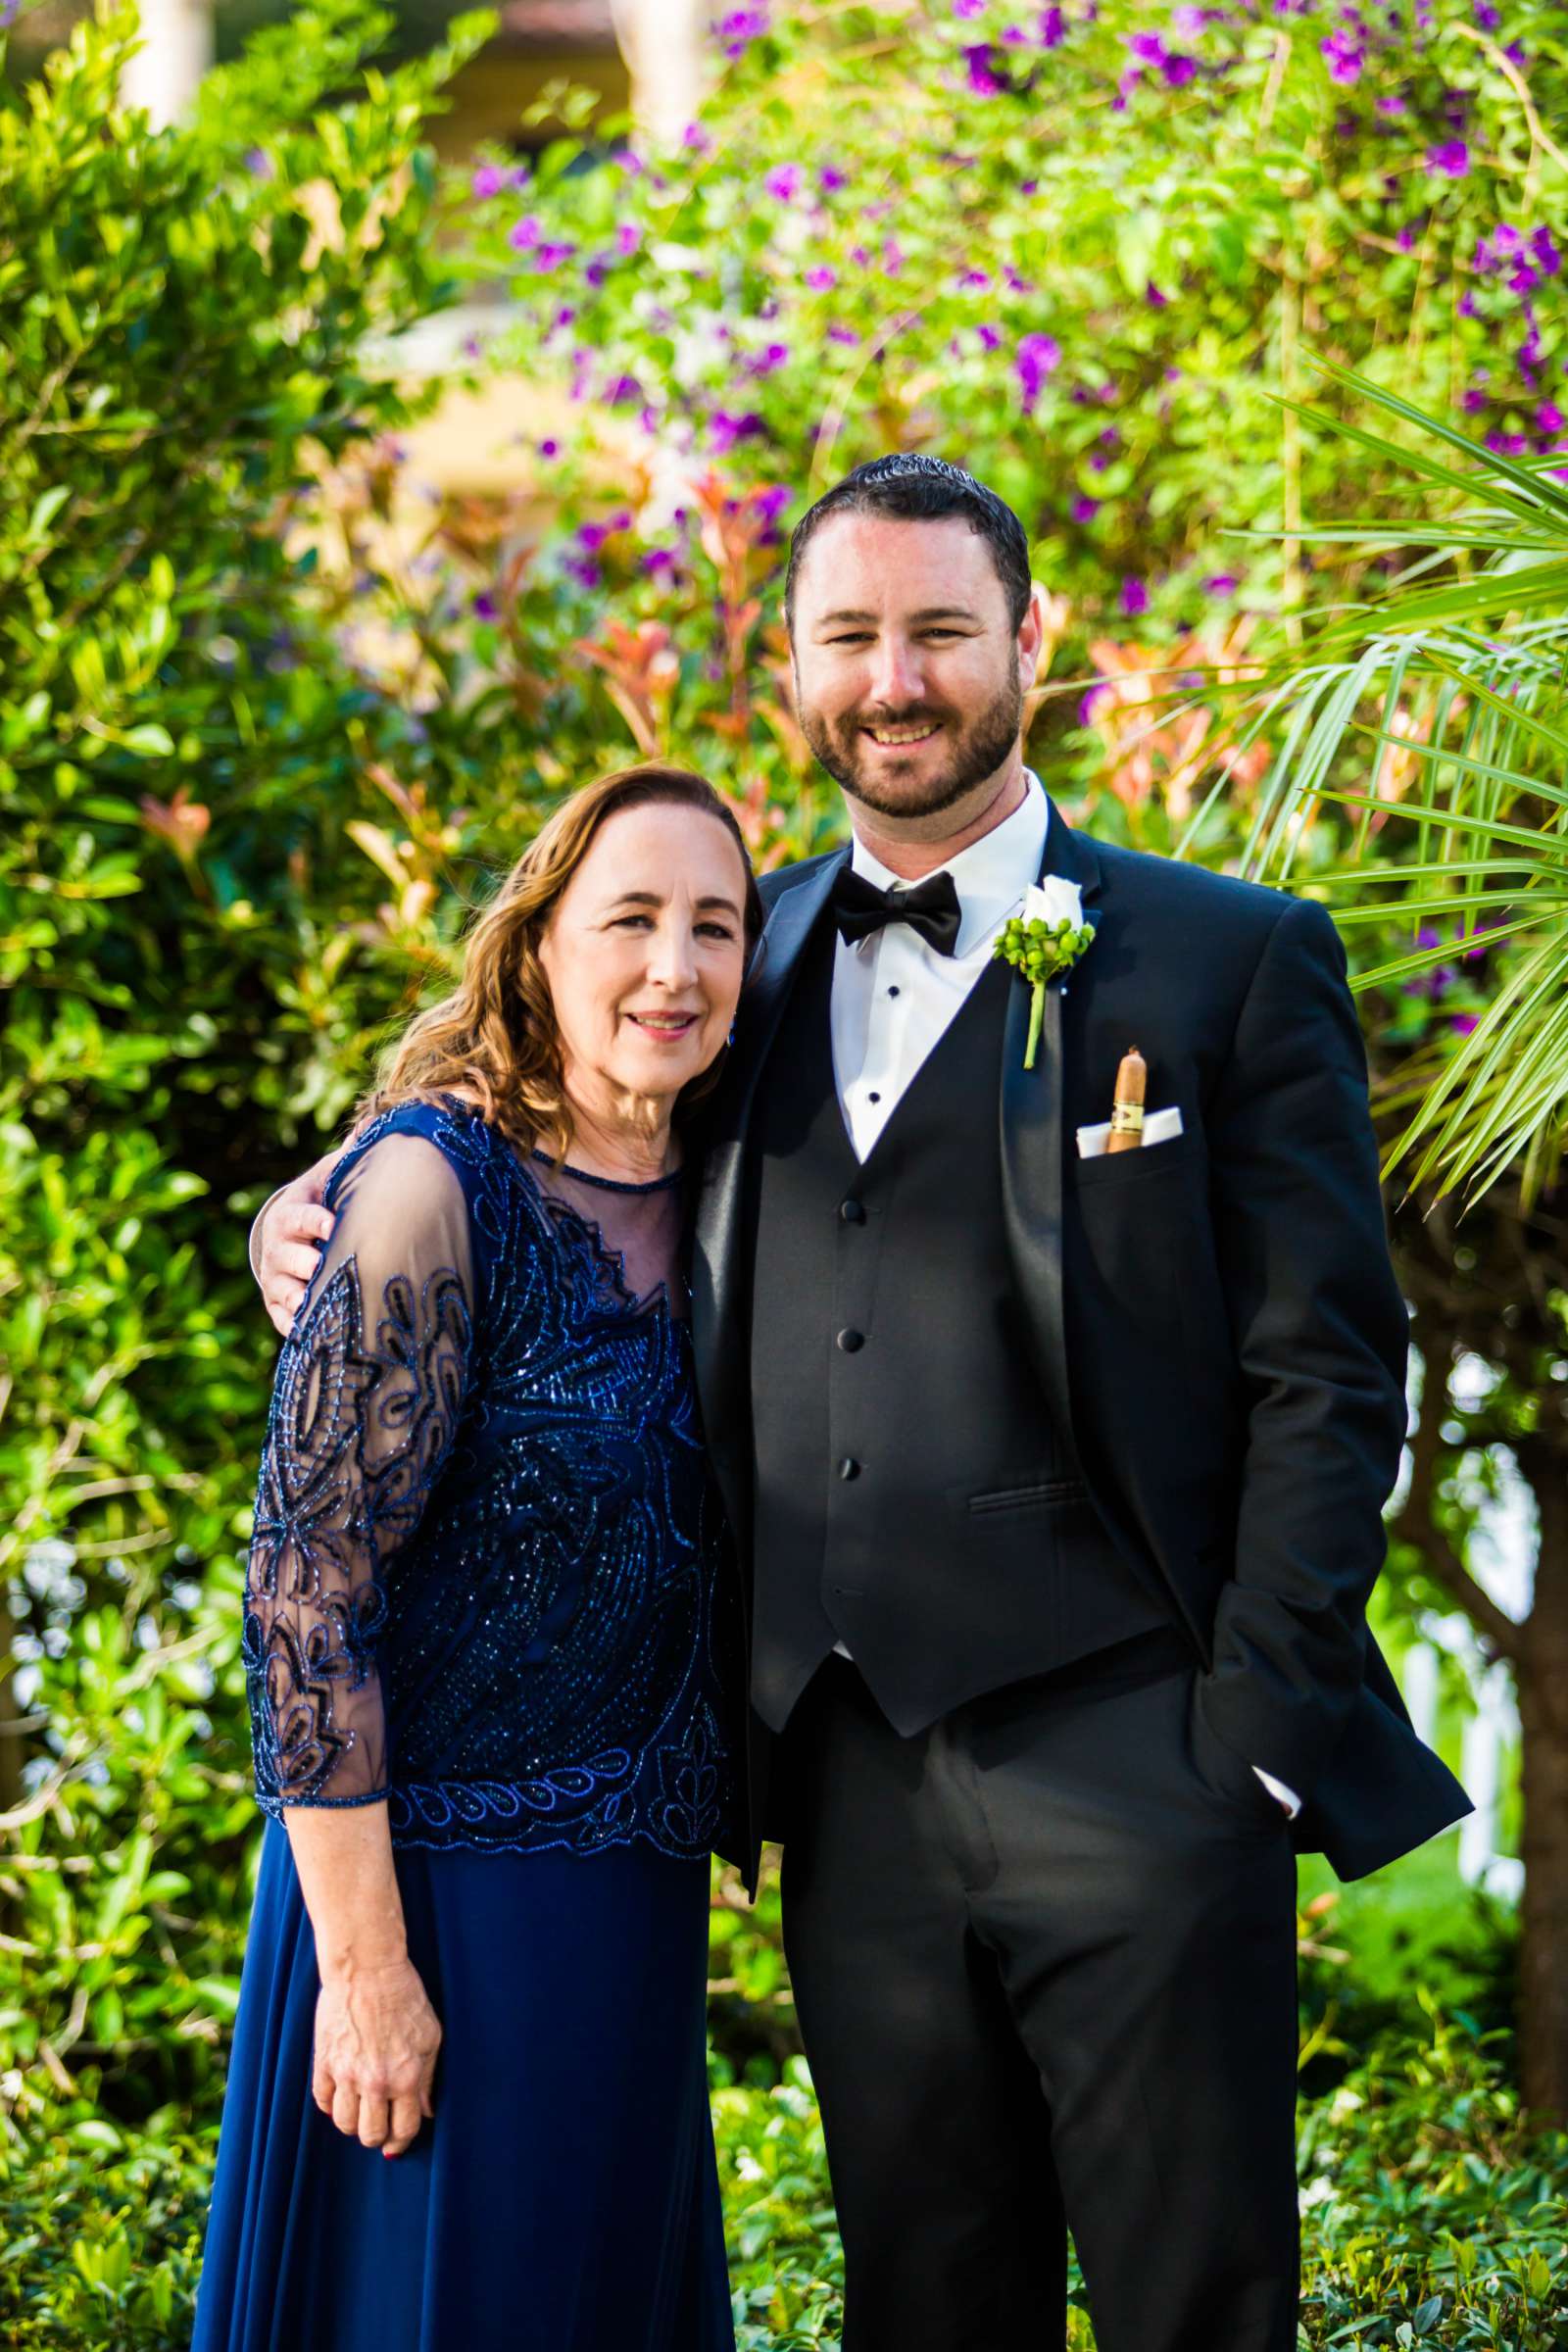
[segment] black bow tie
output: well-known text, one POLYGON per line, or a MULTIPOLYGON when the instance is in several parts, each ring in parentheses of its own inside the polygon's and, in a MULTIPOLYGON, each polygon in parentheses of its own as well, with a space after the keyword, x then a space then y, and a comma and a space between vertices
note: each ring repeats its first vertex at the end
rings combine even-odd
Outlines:
POLYGON ((846 864, 835 881, 830 904, 840 935, 852 945, 865 939, 890 922, 905 923, 919 933, 936 953, 951 956, 956 949, 960 923, 960 905, 952 873, 940 870, 913 886, 893 885, 884 891, 846 864))

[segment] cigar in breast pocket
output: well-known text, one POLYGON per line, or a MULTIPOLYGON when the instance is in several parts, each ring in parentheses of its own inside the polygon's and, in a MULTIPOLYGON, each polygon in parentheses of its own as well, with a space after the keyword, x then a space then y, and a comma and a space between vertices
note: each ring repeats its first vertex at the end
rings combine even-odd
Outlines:
POLYGON ((1135 1046, 1123 1056, 1117 1071, 1110 1127, 1105 1149, 1109 1154, 1142 1147, 1147 1084, 1147 1064, 1135 1046))

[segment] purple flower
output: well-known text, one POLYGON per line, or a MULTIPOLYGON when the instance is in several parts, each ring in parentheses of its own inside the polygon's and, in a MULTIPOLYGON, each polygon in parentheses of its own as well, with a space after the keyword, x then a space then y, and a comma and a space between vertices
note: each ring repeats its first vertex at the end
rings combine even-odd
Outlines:
POLYGON ((1429 150, 1426 157, 1427 168, 1430 172, 1456 179, 1466 177, 1470 168, 1470 155, 1468 145, 1463 139, 1455 138, 1441 143, 1429 150))
POLYGON ((962 52, 965 64, 967 85, 972 94, 987 96, 1003 94, 1007 86, 993 71, 991 66, 992 52, 988 45, 966 47, 962 52))
POLYGON ((819 175, 819 184, 824 194, 831 194, 839 191, 848 185, 848 176, 833 166, 824 166, 819 175))
POLYGON ((1462 1036, 1470 1036, 1478 1028, 1480 1016, 1474 1013, 1460 1012, 1450 1015, 1449 1024, 1454 1032, 1462 1036))
POLYGON ((1534 414, 1537 425, 1542 432, 1550 435, 1562 431, 1566 420, 1563 410, 1553 401, 1547 400, 1541 403, 1534 414))
POLYGON ((1034 332, 1022 336, 1014 351, 1014 366, 1020 384, 1024 414, 1032 414, 1046 379, 1060 365, 1060 346, 1049 334, 1034 332))
POLYGON ((1553 277, 1560 273, 1561 257, 1549 227, 1541 226, 1530 237, 1530 250, 1543 276, 1553 277))
POLYGON ((1147 586, 1143 580, 1133 575, 1123 579, 1120 594, 1120 601, 1123 613, 1131 618, 1145 613, 1149 607, 1149 594, 1147 586))
POLYGON ((567 574, 589 590, 597 589, 602 583, 601 567, 595 559, 591 556, 579 558, 569 556, 564 560, 563 568, 567 574))
POLYGON ((1473 415, 1486 413, 1491 404, 1491 397, 1486 391, 1473 387, 1466 390, 1461 399, 1461 408, 1465 413, 1473 415))
POLYGON ((816 266, 805 272, 805 282, 808 289, 817 292, 829 290, 837 284, 836 272, 830 268, 825 266, 816 266))
POLYGON ((1222 596, 1232 594, 1239 584, 1239 576, 1225 571, 1206 576, 1202 583, 1204 590, 1214 596, 1222 596))
POLYGON ((587 523, 580 526, 576 534, 577 540, 585 553, 597 554, 610 535, 611 527, 610 523, 587 523))
POLYGON ((534 268, 538 274, 551 274, 574 254, 575 248, 569 243, 546 243, 539 244, 534 255, 534 268))
POLYGON ((1071 510, 1071 516, 1073 521, 1080 524, 1087 524, 1093 521, 1100 510, 1101 502, 1091 497, 1081 495, 1074 500, 1071 510))
POLYGON ((896 239, 890 237, 885 239, 882 251, 882 266, 885 274, 892 276, 900 273, 904 265, 904 255, 896 239))
POLYGON ((758 377, 765 376, 786 363, 789 357, 789 347, 782 343, 774 342, 765 347, 763 351, 754 357, 749 366, 749 372, 758 377))
POLYGON ((484 165, 474 171, 471 180, 471 192, 476 199, 487 199, 501 191, 507 178, 501 168, 493 165, 484 165))
POLYGON ((624 223, 616 230, 614 251, 619 258, 628 258, 636 254, 641 244, 642 231, 635 223, 624 223))
POLYGON ((764 4, 734 9, 717 21, 714 29, 727 57, 732 60, 739 59, 752 42, 765 36, 770 28, 769 10, 764 4))
POLYGON ((755 412, 737 415, 717 410, 710 421, 710 435, 712 448, 719 455, 727 454, 740 441, 762 434, 765 430, 764 419, 755 412))
POLYGON ((835 321, 827 328, 827 339, 839 345, 858 346, 861 339, 857 331, 845 324, 835 321))
POLYGON ((1390 119, 1398 119, 1403 117, 1407 111, 1406 102, 1402 94, 1393 94, 1378 97, 1375 103, 1378 114, 1390 119))
MULTIPOLYGON (((261 179, 270 179, 273 174, 272 161, 261 147, 253 147, 245 153, 245 164, 252 176, 261 179)), ((13 7, 10 0, 5 0, 10 13, 0 17, 0 26, 14 21, 20 7, 20 0, 13 7)))
POLYGON ((494 621, 498 616, 498 608, 493 597, 483 591, 473 597, 472 608, 475 617, 483 621, 494 621))
POLYGON ((646 552, 641 559, 641 567, 655 578, 672 573, 676 560, 669 550, 656 547, 646 552))
POLYGON ((983 321, 976 330, 981 347, 987 351, 994 351, 1002 346, 1004 339, 1003 331, 996 325, 983 321))
POLYGON ((964 21, 970 21, 979 17, 985 13, 988 0, 954 0, 953 12, 956 18, 964 21))
POLYGON ((792 493, 787 485, 776 484, 767 486, 756 493, 753 502, 756 509, 766 524, 773 525, 790 503, 792 493))
POLYGON ((961 289, 983 289, 989 287, 992 281, 989 271, 978 269, 969 269, 960 274, 958 284, 961 289))
POLYGON ((1153 281, 1150 281, 1145 290, 1144 300, 1148 307, 1154 310, 1161 310, 1167 307, 1168 299, 1153 281))
POLYGON ((513 249, 521 252, 532 251, 540 245, 542 234, 542 225, 537 216, 527 215, 517 220, 508 234, 508 243, 513 249))
POLYGON ((800 194, 804 179, 803 170, 798 164, 787 164, 770 171, 764 177, 764 191, 782 204, 793 204, 800 194))
POLYGON ((538 455, 547 460, 553 460, 560 454, 560 442, 553 437, 547 437, 538 443, 538 455))
POLYGON ((1320 48, 1329 68, 1331 78, 1338 84, 1348 86, 1358 81, 1365 59, 1365 50, 1361 36, 1342 26, 1321 41, 1320 48))
POLYGON ((1500 10, 1490 0, 1476 0, 1474 15, 1477 28, 1484 32, 1494 32, 1500 24, 1500 10))
POLYGON ((682 135, 682 147, 686 152, 705 155, 711 151, 712 142, 699 122, 693 122, 687 125, 682 135))
POLYGON ((1043 10, 1040 20, 1039 37, 1042 45, 1049 50, 1056 48, 1065 40, 1067 27, 1064 11, 1060 6, 1050 6, 1043 10))

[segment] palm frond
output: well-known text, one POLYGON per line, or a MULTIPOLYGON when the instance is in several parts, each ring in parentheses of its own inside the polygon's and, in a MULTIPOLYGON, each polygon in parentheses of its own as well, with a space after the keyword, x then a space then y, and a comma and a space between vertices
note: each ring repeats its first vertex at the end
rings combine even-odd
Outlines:
POLYGON ((1312 878, 1348 928, 1382 939, 1388 951, 1355 976, 1364 992, 1409 987, 1484 940, 1492 997, 1474 1027, 1424 1051, 1420 1093, 1390 1158, 1415 1184, 1478 1194, 1511 1171, 1530 1194, 1557 1178, 1568 1118, 1568 490, 1550 465, 1509 460, 1356 372, 1317 357, 1316 369, 1396 428, 1420 434, 1414 449, 1330 411, 1285 402, 1393 476, 1418 483, 1447 512, 1400 514, 1297 533, 1301 543, 1409 550, 1411 561, 1375 600, 1321 612, 1305 645, 1251 677, 1249 739, 1278 731, 1278 752, 1258 790, 1244 860, 1250 871, 1291 880, 1322 808, 1343 808, 1351 824, 1351 859, 1312 878))

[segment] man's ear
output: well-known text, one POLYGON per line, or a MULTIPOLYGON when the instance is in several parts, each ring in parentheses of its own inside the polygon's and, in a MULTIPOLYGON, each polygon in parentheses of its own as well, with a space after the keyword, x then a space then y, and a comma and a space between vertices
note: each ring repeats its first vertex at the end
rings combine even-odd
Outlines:
POLYGON ((1045 593, 1037 582, 1032 586, 1029 608, 1019 627, 1017 643, 1020 685, 1026 693, 1033 686, 1047 637, 1045 593))

